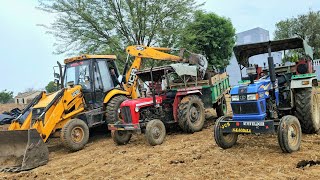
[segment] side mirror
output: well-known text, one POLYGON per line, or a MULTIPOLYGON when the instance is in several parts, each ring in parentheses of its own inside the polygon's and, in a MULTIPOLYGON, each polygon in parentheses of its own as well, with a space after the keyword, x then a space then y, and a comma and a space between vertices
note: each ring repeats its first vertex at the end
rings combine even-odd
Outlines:
POLYGON ((123 77, 123 75, 119 75, 118 78, 118 82, 121 83, 122 83, 123 77))
POLYGON ((59 84, 59 80, 58 79, 54 79, 54 82, 57 87, 59 84))
POLYGON ((56 73, 54 73, 54 78, 59 79, 60 79, 60 74, 56 73))

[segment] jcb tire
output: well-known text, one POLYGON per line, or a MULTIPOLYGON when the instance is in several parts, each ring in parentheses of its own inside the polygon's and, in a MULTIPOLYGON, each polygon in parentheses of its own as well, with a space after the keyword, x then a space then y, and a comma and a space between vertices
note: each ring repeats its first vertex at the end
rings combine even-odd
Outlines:
POLYGON ((236 144, 238 138, 238 134, 234 133, 224 134, 222 133, 220 125, 220 121, 224 120, 227 118, 223 116, 219 118, 218 118, 216 122, 215 121, 214 130, 214 137, 216 144, 220 147, 224 149, 226 149, 230 148, 236 144))
POLYGON ((151 120, 151 121, 147 123, 145 135, 148 143, 153 146, 162 144, 166 135, 166 131, 164 123, 160 120, 151 120))
POLYGON ((132 135, 133 134, 128 131, 122 131, 114 130, 116 131, 112 131, 111 134, 113 141, 118 145, 123 145, 128 144, 128 143, 130 140, 132 136, 132 135))
POLYGON ((83 120, 77 119, 72 119, 66 123, 61 130, 61 135, 60 137, 62 142, 65 147, 72 151, 77 151, 83 149, 84 147, 87 143, 89 139, 89 129, 87 125, 83 120))
POLYGON ((295 106, 296 108, 295 115, 299 120, 301 125, 302 131, 302 132, 310 134, 313 133, 317 132, 320 128, 320 119, 319 102, 317 95, 317 91, 315 87, 311 87, 313 88, 301 89, 297 90, 295 96, 295 106))
POLYGON ((120 115, 118 111, 122 102, 128 99, 126 96, 122 95, 118 95, 114 97, 110 99, 110 100, 106 105, 106 120, 108 124, 113 124, 120 121, 120 115))
POLYGON ((287 116, 282 117, 280 123, 278 127, 278 142, 283 152, 287 153, 291 153, 292 152, 297 151, 300 149, 302 134, 301 127, 299 121, 296 117, 291 115, 287 115, 287 116))
POLYGON ((226 100, 224 95, 221 100, 221 102, 216 108, 216 112, 218 117, 225 116, 227 115, 227 105, 226 100))
POLYGON ((190 95, 183 98, 180 102, 178 106, 178 119, 179 125, 183 130, 185 132, 191 133, 199 131, 203 129, 205 118, 205 111, 204 106, 202 101, 198 96, 194 95, 190 95))

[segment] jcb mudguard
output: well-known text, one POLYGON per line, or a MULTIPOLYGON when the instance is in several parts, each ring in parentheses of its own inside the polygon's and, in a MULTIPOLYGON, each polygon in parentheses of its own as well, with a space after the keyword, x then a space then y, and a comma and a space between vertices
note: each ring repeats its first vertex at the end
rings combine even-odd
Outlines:
POLYGON ((49 152, 47 147, 40 136, 36 129, 30 129, 28 130, 6 131, 0 131, 0 172, 16 172, 33 169, 39 166, 47 164, 49 157, 49 152))

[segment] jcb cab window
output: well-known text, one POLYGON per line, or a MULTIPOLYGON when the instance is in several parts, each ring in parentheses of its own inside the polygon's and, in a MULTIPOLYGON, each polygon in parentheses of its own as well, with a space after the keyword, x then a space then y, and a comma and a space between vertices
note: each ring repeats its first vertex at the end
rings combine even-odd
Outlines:
POLYGON ((65 80, 65 87, 67 87, 69 82, 70 83, 76 85, 82 85, 82 88, 85 89, 91 89, 89 68, 90 62, 91 61, 82 61, 80 62, 74 62, 66 65, 65 80))

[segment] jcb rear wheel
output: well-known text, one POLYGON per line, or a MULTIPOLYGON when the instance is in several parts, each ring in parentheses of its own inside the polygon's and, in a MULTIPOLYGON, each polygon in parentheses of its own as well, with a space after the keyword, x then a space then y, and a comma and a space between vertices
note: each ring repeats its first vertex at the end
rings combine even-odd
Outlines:
POLYGON ((204 106, 202 101, 198 96, 194 95, 190 95, 183 98, 179 104, 178 114, 178 118, 179 126, 186 132, 192 133, 194 132, 201 131, 204 125, 205 117, 205 113, 204 106))
POLYGON ((234 144, 236 144, 238 138, 238 134, 232 133, 222 133, 220 125, 220 121, 224 120, 227 118, 223 116, 219 118, 218 118, 216 122, 215 121, 214 130, 214 138, 217 145, 222 148, 225 149, 231 148, 234 144))
POLYGON ((146 129, 146 133, 145 135, 147 140, 149 144, 153 146, 162 144, 166 135, 166 131, 164 123, 160 120, 151 120, 151 121, 147 123, 146 129))
POLYGON ((77 119, 72 119, 66 123, 62 129, 61 132, 60 138, 64 146, 72 151, 77 151, 83 149, 84 147, 87 143, 89 139, 89 129, 87 125, 83 120, 77 119))
POLYGON ((122 95, 118 95, 114 97, 106 104, 106 120, 108 124, 113 124, 120 121, 121 120, 121 116, 119 112, 119 109, 122 102, 128 99, 126 96, 122 95))
POLYGON ((122 131, 114 130, 116 131, 112 131, 111 134, 113 141, 118 145, 123 145, 127 144, 130 140, 132 136, 132 135, 133 134, 128 131, 122 131))
POLYGON ((291 115, 283 116, 278 127, 278 142, 283 152, 288 153, 295 152, 293 151, 298 151, 300 148, 301 141, 302 135, 301 127, 299 121, 296 117, 291 115))

